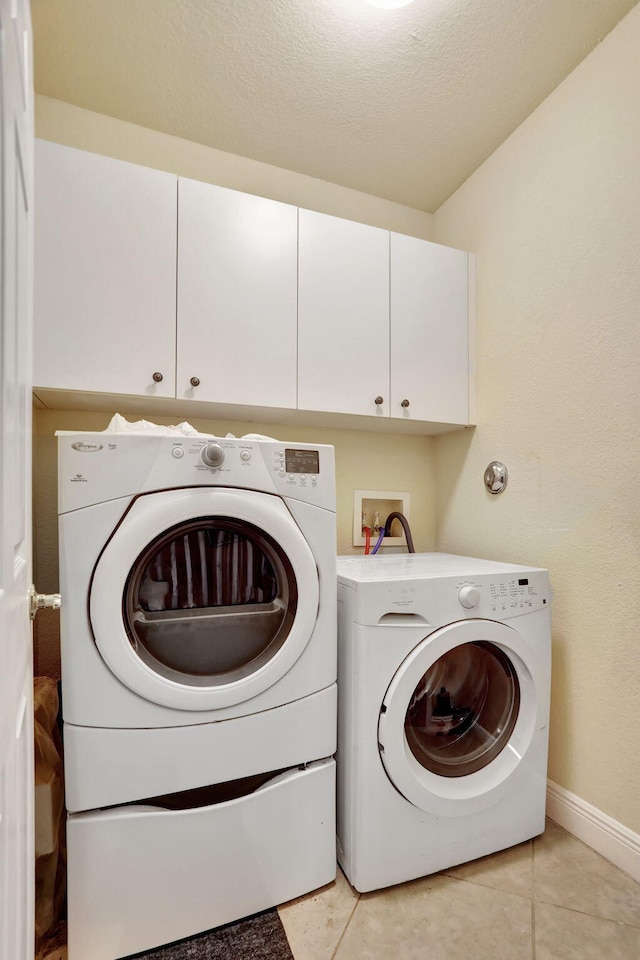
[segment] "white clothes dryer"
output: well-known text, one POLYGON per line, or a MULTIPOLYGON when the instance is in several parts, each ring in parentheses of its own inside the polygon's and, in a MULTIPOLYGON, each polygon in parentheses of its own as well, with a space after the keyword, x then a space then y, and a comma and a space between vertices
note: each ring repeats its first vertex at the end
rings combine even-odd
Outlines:
POLYGON ((334 755, 336 740, 335 468, 333 447, 254 439, 124 433, 63 433, 59 435, 59 506, 62 678, 69 875, 69 959, 112 960, 234 920, 316 888, 335 877, 334 755))
POLYGON ((384 556, 338 558, 338 703, 337 812, 338 858, 350 882, 359 891, 366 892, 440 871, 530 839, 544 831, 551 665, 551 593, 546 570, 434 553, 384 556))

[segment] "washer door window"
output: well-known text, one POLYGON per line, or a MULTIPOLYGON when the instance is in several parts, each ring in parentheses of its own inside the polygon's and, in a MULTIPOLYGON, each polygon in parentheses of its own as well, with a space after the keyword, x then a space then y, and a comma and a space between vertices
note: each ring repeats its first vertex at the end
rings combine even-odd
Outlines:
POLYGON ((114 674, 133 691, 158 704, 193 711, 210 710, 243 702, 274 685, 302 655, 314 630, 318 612, 319 586, 316 564, 306 540, 281 499, 270 494, 214 488, 196 488, 155 493, 137 497, 108 542, 95 567, 90 596, 90 617, 97 649, 114 674))
POLYGON ((536 687, 541 683, 532 650, 518 631, 499 622, 469 619, 441 628, 417 644, 398 668, 385 694, 379 717, 378 738, 381 760, 388 777, 399 792, 415 806, 440 816, 458 816, 487 807, 511 790, 519 777, 538 722, 539 700, 536 687))
POLYGON ((226 518, 212 517, 179 524, 150 543, 136 560, 126 583, 123 610, 126 630, 133 648, 152 670, 178 683, 214 686, 240 679, 254 672, 271 659, 285 643, 296 615, 298 593, 296 579, 290 561, 279 544, 271 537, 253 525, 226 518))
POLYGON ((520 702, 520 686, 515 668, 503 650, 491 643, 480 641, 458 645, 440 657, 423 675, 415 688, 405 716, 404 728, 408 745, 414 757, 425 769, 446 777, 460 777, 476 772, 490 763, 506 746, 516 723, 520 702))

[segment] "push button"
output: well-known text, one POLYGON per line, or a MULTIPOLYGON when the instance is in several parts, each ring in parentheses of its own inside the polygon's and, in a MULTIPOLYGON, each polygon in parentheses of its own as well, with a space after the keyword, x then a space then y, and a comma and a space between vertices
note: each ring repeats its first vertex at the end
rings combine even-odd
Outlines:
POLYGON ((181 447, 173 447, 172 450, 172 456, 177 459, 182 458, 184 455, 184 449, 181 447))

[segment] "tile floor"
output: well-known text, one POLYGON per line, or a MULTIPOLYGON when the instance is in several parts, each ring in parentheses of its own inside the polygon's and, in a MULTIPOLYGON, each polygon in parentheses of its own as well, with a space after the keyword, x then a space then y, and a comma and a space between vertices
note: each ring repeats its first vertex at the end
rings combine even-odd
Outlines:
POLYGON ((317 892, 278 908, 296 960, 640 960, 640 885, 549 820, 545 834, 525 844, 433 876, 372 893, 357 895, 340 872, 337 881, 317 892))

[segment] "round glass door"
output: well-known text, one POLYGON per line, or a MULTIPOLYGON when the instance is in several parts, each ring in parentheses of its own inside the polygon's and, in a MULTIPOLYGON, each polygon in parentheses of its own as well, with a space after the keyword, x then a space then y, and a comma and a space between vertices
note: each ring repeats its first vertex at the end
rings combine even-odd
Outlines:
POLYGON ((175 682, 209 687, 239 680, 260 668, 276 654, 288 637, 296 612, 298 595, 296 581, 290 561, 279 544, 274 539, 254 525, 222 517, 205 517, 176 525, 151 541, 135 560, 125 586, 123 601, 123 616, 126 632, 133 649, 148 667, 162 676, 175 682))
POLYGON ((459 777, 474 773, 491 763, 509 741, 517 720, 520 703, 520 687, 513 664, 500 648, 488 642, 464 643, 446 652, 424 673, 414 690, 405 716, 404 729, 408 746, 418 763, 427 770, 444 777, 459 777))
POLYGON ((142 697, 163 706, 193 711, 233 707, 266 691, 283 678, 303 654, 313 634, 318 615, 319 581, 315 558, 301 530, 280 497, 253 491, 200 487, 155 492, 135 499, 114 531, 96 564, 90 589, 89 614, 96 646, 106 665, 124 685, 142 697))
POLYGON ((392 784, 407 800, 420 809, 443 817, 459 816, 485 809, 509 793, 527 770, 535 731, 542 726, 541 713, 547 700, 545 672, 533 646, 519 631, 503 623, 469 618, 437 629, 417 643, 397 667, 382 701, 378 721, 378 744, 381 763, 392 784))

